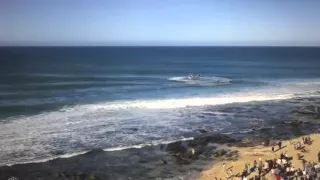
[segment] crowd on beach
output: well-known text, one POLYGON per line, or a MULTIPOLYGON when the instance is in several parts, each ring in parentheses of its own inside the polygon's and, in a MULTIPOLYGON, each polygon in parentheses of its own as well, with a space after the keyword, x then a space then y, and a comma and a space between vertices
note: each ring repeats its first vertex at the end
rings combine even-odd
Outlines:
MULTIPOLYGON (((223 164, 223 168, 226 174, 227 179, 231 179, 248 180, 248 177, 252 173, 256 174, 249 179, 250 180, 262 180, 266 179, 266 175, 269 173, 272 180, 320 180, 320 150, 318 153, 318 162, 309 162, 305 160, 301 154, 307 152, 305 148, 306 145, 311 145, 313 141, 311 140, 310 136, 302 138, 301 142, 291 142, 290 144, 294 146, 294 149, 298 151, 297 156, 298 160, 302 163, 302 169, 296 169, 292 163, 293 156, 289 156, 287 152, 281 152, 280 157, 275 156, 275 159, 268 159, 264 161, 260 158, 252 163, 252 165, 248 163, 245 164, 244 169, 241 173, 235 174, 232 171, 232 167, 228 168, 226 164, 223 164)), ((278 148, 279 149, 275 150, 275 146, 272 146, 271 151, 275 152, 284 148, 282 143, 280 140, 277 144, 278 148)), ((216 177, 214 180, 218 180, 216 177)))

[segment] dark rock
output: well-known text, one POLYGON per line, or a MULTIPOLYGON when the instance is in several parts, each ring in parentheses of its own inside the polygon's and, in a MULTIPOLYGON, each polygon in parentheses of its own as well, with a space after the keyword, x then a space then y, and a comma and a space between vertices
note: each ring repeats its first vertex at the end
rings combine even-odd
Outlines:
POLYGON ((168 162, 167 161, 162 159, 163 160, 161 160, 163 164, 167 164, 168 162))
POLYGON ((199 129, 198 131, 201 133, 204 133, 209 132, 205 129, 199 129))
POLYGON ((293 120, 291 123, 291 125, 296 126, 298 126, 302 124, 304 122, 297 120, 293 120))
POLYGON ((147 163, 147 161, 145 160, 139 160, 138 163, 147 163))
POLYGON ((220 150, 212 154, 213 150, 217 148, 216 147, 211 145, 207 145, 210 143, 226 143, 235 142, 235 140, 227 136, 219 134, 213 134, 209 135, 203 136, 198 137, 193 140, 186 141, 180 142, 176 142, 168 144, 166 150, 169 151, 172 156, 174 156, 179 164, 188 164, 192 162, 194 160, 201 158, 201 159, 212 158, 212 155, 216 157, 219 157, 224 155, 228 152, 224 150, 220 150))
POLYGON ((134 131, 138 131, 138 128, 133 127, 131 128, 125 128, 125 130, 134 131))
POLYGON ((187 149, 184 145, 183 146, 181 141, 177 141, 179 142, 175 142, 168 144, 166 150, 171 152, 178 153, 185 153, 187 149))
POLYGON ((53 177, 57 178, 61 175, 57 172, 53 174, 53 177))
POLYGON ((212 154, 213 150, 217 149, 216 148, 215 146, 198 146, 195 150, 195 155, 193 155, 197 157, 208 158, 212 158, 212 154))
POLYGON ((86 174, 80 172, 76 174, 78 178, 79 177, 80 179, 84 179, 86 176, 86 174))
POLYGON ((89 180, 96 180, 95 176, 94 175, 90 175, 89 178, 89 180))
POLYGON ((227 150, 223 149, 215 151, 212 155, 215 157, 220 157, 225 155, 229 152, 227 150))
POLYGON ((225 135, 218 134, 214 134, 212 135, 204 136, 196 138, 193 140, 189 142, 189 145, 193 147, 195 147, 199 145, 204 146, 208 144, 209 143, 226 143, 235 142, 235 140, 225 135))
POLYGON ((264 139, 262 143, 264 146, 269 146, 270 142, 270 140, 268 139, 264 139))
POLYGON ((192 158, 195 154, 195 149, 190 147, 189 147, 184 155, 185 156, 190 157, 188 158, 192 158))
POLYGON ((164 150, 165 147, 162 143, 160 146, 160 150, 164 150))
POLYGON ((226 157, 233 157, 238 155, 238 151, 236 150, 234 151, 229 151, 226 155, 226 157))

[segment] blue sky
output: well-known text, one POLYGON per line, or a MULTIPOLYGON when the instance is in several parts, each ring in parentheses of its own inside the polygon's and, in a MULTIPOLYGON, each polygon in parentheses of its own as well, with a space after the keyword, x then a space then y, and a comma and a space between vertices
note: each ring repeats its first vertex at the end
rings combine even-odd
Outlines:
POLYGON ((280 45, 299 46, 320 45, 320 0, 314 0, 0 0, 0 45, 180 45, 280 45))

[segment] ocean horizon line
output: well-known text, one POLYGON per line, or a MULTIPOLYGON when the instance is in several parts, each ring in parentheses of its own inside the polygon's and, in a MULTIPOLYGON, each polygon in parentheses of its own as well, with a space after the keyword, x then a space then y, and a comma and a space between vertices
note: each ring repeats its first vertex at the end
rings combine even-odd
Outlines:
POLYGON ((116 48, 320 48, 320 45, 314 45, 316 46, 310 45, 261 45, 0 45, 0 48, 22 48, 26 47, 27 48, 31 47, 44 48, 57 48, 61 47, 66 48, 76 48, 80 47, 91 48, 97 47, 116 48))

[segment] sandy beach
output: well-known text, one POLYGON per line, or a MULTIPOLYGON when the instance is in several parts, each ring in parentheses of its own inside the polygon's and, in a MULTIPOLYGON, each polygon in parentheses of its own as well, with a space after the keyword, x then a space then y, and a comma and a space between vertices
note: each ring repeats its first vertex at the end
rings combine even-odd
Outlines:
MULTIPOLYGON (((311 134, 310 136, 313 144, 308 145, 304 145, 306 152, 302 152, 294 148, 294 144, 301 141, 304 136, 299 137, 290 140, 282 141, 282 147, 280 150, 277 145, 274 145, 275 152, 272 151, 272 146, 281 140, 275 140, 270 142, 271 146, 266 146, 242 147, 230 147, 227 149, 234 151, 238 151, 238 156, 237 160, 227 160, 226 158, 222 158, 216 162, 214 164, 211 168, 201 173, 201 180, 223 179, 227 179, 227 175, 223 167, 224 162, 225 164, 225 169, 232 169, 233 175, 240 174, 244 171, 246 162, 252 166, 255 159, 258 163, 261 157, 262 162, 273 159, 279 159, 281 153, 287 153, 289 157, 292 157, 292 166, 296 169, 303 169, 302 161, 297 159, 297 153, 300 153, 306 161, 318 163, 318 155, 320 148, 320 134, 311 134)), ((248 179, 253 178, 258 173, 253 172, 246 178, 248 179)), ((265 175, 265 179, 271 179, 270 172, 265 175)))

